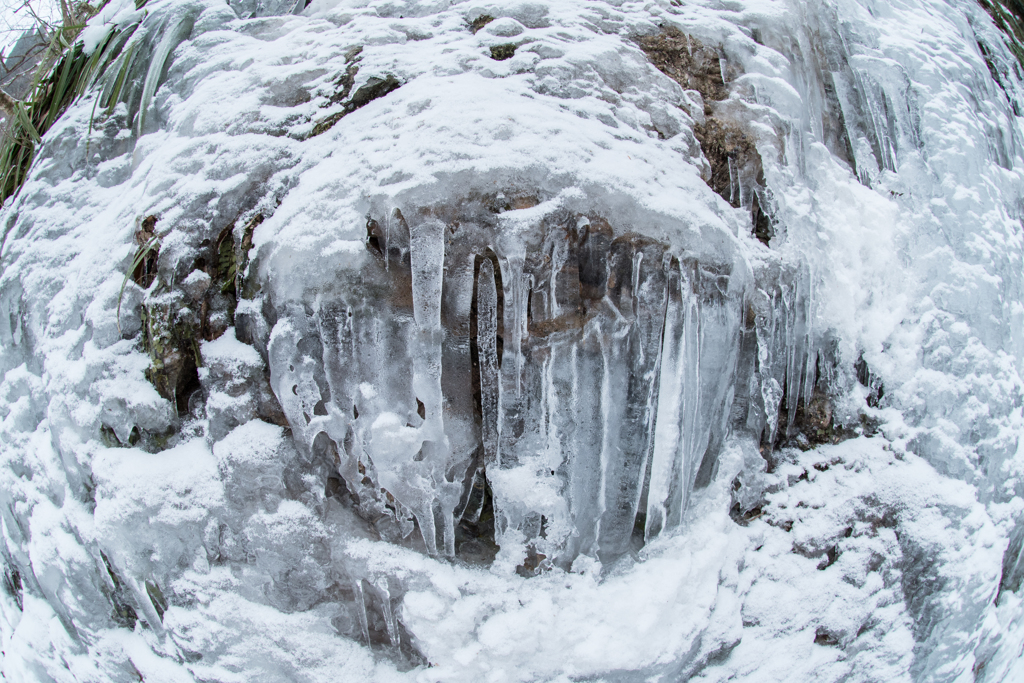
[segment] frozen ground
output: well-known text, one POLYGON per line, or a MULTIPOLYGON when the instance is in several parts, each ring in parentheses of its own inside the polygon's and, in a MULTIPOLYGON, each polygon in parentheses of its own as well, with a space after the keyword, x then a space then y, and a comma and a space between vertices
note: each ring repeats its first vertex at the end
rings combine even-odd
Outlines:
POLYGON ((316 1, 301 9, 286 2, 155 0, 142 9, 114 0, 83 33, 87 50, 104 50, 131 34, 105 78, 50 129, 26 187, 3 208, 0 290, 0 493, 6 592, 0 594, 3 675, 15 681, 676 681, 998 681, 1022 679, 1023 382, 1021 69, 983 9, 971 3, 814 1, 485 3, 316 1), (671 78, 650 62, 661 35, 683 71, 671 78), (491 514, 498 549, 465 535, 491 514))

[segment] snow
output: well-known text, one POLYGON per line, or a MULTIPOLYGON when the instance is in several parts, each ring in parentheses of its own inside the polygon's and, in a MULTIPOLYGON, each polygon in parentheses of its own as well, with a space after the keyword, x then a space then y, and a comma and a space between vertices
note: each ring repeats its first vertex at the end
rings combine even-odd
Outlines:
POLYGON ((23 590, 0 594, 1 669, 9 680, 401 681, 738 680, 1014 680, 1024 635, 1017 560, 1006 552, 1024 527, 1022 244, 1019 208, 1024 190, 1019 66, 980 6, 930 1, 567 2, 506 4, 316 0, 299 12, 292 3, 155 0, 140 14, 131 2, 110 2, 82 33, 87 52, 135 21, 133 91, 105 111, 91 91, 50 129, 25 187, 0 213, 6 234, 0 254, 0 495, 6 577, 16 566, 23 590), (653 68, 635 40, 668 24, 718 51, 729 98, 708 102, 653 68), (694 132, 712 116, 742 126, 763 162, 763 189, 736 175, 734 207, 708 187, 711 169, 694 132), (201 362, 189 395, 163 396, 152 381, 156 316, 207 328, 186 350, 201 362), (824 385, 855 438, 802 450, 771 445, 794 427, 780 400, 811 400, 824 385), (482 462, 494 502, 498 556, 488 567, 465 559, 455 532, 482 462), (575 327, 561 279, 581 260, 569 248, 619 261, 575 327), (157 285, 123 284, 147 216, 160 242, 157 285), (777 220, 769 249, 750 233, 754 195, 777 220), (229 308, 220 260, 229 250, 239 268, 237 308, 229 308), (357 109, 353 98, 391 75, 399 87, 357 109), (120 600, 138 619, 125 627, 110 616, 120 600), (490 47, 515 43, 511 59, 492 60, 490 47), (348 95, 333 98, 355 64, 348 95), (495 17, 474 34, 470 20, 495 17), (874 379, 859 383, 858 360, 874 379))
POLYGON ((134 0, 111 0, 104 5, 97 14, 89 19, 79 38, 82 43, 85 54, 92 55, 109 34, 112 28, 126 25, 139 19, 144 15, 142 11, 136 9, 134 0))

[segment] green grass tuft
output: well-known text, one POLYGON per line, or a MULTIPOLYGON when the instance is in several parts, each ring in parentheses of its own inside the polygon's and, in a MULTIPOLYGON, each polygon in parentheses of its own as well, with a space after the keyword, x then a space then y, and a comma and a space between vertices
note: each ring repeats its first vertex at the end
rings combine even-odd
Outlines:
MULTIPOLYGON (((110 80, 123 81, 126 66, 131 62, 130 55, 122 55, 126 44, 139 24, 134 24, 113 31, 91 55, 86 55, 78 39, 87 18, 99 11, 84 3, 73 12, 65 12, 64 24, 50 31, 51 41, 38 69, 28 97, 15 105, 15 115, 9 122, 0 146, 0 206, 18 192, 27 177, 42 137, 75 100, 80 97, 115 65, 119 78, 110 80)), ((116 88, 105 87, 100 99, 111 109, 120 95, 123 83, 118 83, 116 88)))

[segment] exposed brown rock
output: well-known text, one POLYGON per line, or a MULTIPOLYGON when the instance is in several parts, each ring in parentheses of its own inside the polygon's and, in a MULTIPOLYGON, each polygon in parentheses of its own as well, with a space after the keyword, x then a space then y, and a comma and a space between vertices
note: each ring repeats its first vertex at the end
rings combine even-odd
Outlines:
POLYGON ((687 35, 673 27, 664 27, 660 33, 653 35, 640 37, 637 42, 655 66, 686 89, 699 91, 705 102, 705 114, 711 114, 708 102, 725 100, 728 96, 728 91, 724 80, 721 51, 717 48, 705 45, 697 39, 687 35))
POLYGON ((710 178, 706 179, 709 186, 733 206, 750 205, 751 211, 752 232, 766 246, 775 231, 764 204, 765 186, 762 161, 752 138, 739 123, 731 121, 720 114, 715 104, 728 98, 727 80, 733 80, 738 75, 734 66, 727 63, 720 48, 711 47, 673 27, 664 27, 660 33, 638 38, 637 42, 655 66, 686 89, 699 92, 704 102, 704 123, 695 124, 694 133, 711 168, 710 178), (744 192, 753 193, 744 203, 744 192))

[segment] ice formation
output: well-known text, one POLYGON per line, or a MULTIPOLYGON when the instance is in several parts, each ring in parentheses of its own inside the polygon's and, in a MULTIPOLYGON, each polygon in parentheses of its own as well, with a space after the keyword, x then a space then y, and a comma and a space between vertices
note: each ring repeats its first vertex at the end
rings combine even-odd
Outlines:
POLYGON ((156 0, 144 6, 112 0, 83 32, 83 49, 109 66, 47 133, 26 185, 0 211, 0 437, 4 588, 0 596, 2 674, 13 681, 651 681, 703 680, 1002 681, 1022 677, 1024 549, 1023 356, 1024 78, 1009 41, 980 4, 931 1, 708 0, 481 3, 417 0, 156 0))

